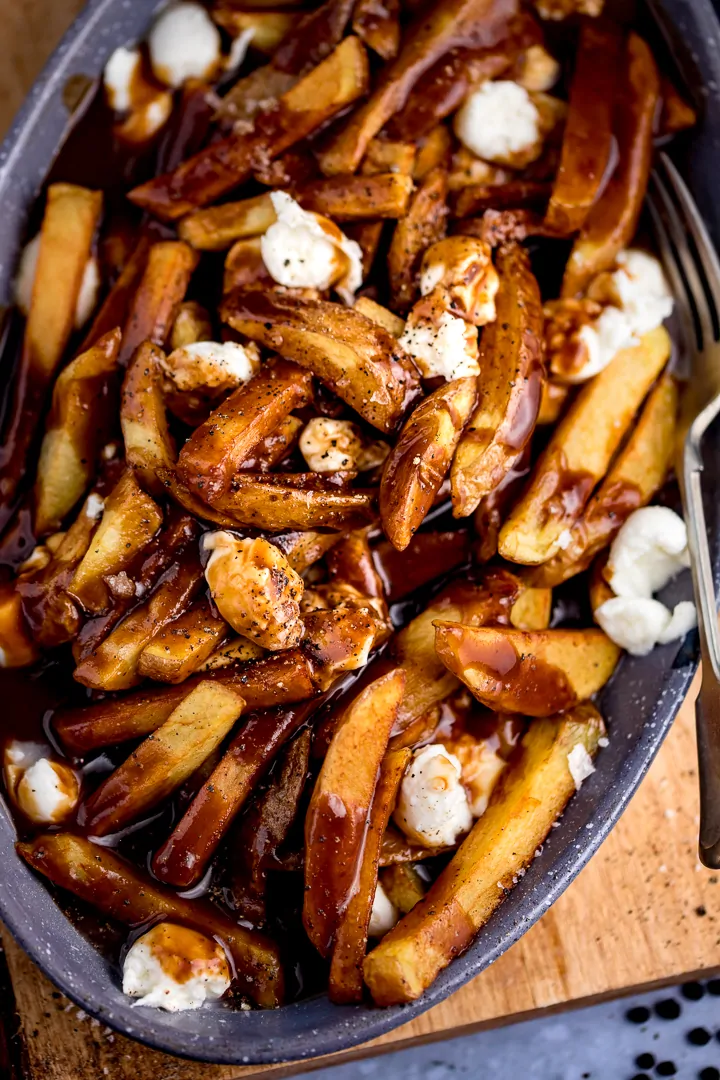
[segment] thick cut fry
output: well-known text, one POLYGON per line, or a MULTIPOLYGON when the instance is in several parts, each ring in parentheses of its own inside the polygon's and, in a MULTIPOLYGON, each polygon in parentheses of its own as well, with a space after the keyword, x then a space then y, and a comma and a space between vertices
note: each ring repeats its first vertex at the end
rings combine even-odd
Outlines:
POLYGON ((269 289, 275 288, 275 283, 268 271, 262 256, 262 237, 253 237, 236 241, 227 253, 224 266, 223 285, 223 294, 227 294, 235 289, 242 289, 262 287, 269 289))
POLYGON ((353 10, 352 29, 365 43, 371 49, 385 60, 393 59, 397 54, 400 44, 400 0, 357 0, 353 10))
POLYGON ((496 300, 497 318, 483 331, 479 359, 481 374, 478 380, 478 406, 459 442, 451 470, 453 512, 456 517, 466 517, 474 511, 482 499, 498 487, 520 458, 534 431, 538 413, 544 376, 543 353, 543 314, 539 289, 525 250, 513 243, 499 250, 496 261, 500 284, 496 300))
POLYGON ((369 606, 357 608, 342 606, 334 610, 320 610, 304 616, 305 633, 302 647, 311 660, 315 684, 323 691, 329 689, 341 673, 356 670, 365 666, 372 648, 377 644, 379 639, 387 636, 385 624, 381 622, 374 608, 369 606))
POLYGON ((406 312, 419 296, 419 274, 422 257, 426 249, 445 235, 447 214, 447 171, 443 168, 436 168, 427 173, 412 200, 406 216, 395 226, 388 254, 388 271, 390 288, 393 304, 399 311, 406 312))
POLYGON ((162 493, 167 486, 158 479, 158 470, 163 468, 174 471, 175 449, 168 427, 162 388, 162 352, 147 341, 141 345, 127 371, 122 388, 120 418, 127 464, 133 467, 142 481, 144 487, 157 494, 162 493))
POLYGON ((115 378, 121 331, 117 329, 101 338, 97 343, 70 363, 60 374, 53 390, 52 405, 40 453, 35 488, 35 535, 41 536, 59 529, 63 520, 86 491, 93 474, 97 453, 111 431, 111 412, 117 392, 115 378))
POLYGON ((563 534, 577 522, 597 482, 603 478, 614 454, 645 396, 670 357, 671 345, 667 332, 661 327, 643 336, 639 344, 618 353, 609 366, 582 388, 570 409, 555 430, 547 447, 534 468, 529 485, 509 516, 499 535, 499 553, 511 561, 532 565, 546 562, 560 550, 564 540, 563 534))
POLYGON ((380 872, 379 881, 391 902, 404 915, 411 911, 414 906, 422 900, 427 890, 423 879, 412 865, 404 864, 396 864, 385 868, 380 872))
POLYGON ((298 13, 291 11, 272 10, 266 11, 244 11, 228 6, 216 6, 212 13, 213 19, 234 38, 247 31, 253 30, 251 41, 253 48, 267 55, 272 55, 283 40, 298 22, 300 17, 298 13))
POLYGON ((527 631, 536 631, 545 630, 549 627, 552 613, 552 588, 542 586, 534 587, 524 587, 511 609, 509 618, 512 626, 518 630, 527 631))
POLYGON ((419 390, 419 376, 411 359, 388 333, 370 319, 342 305, 318 300, 297 300, 280 295, 264 295, 259 291, 240 291, 227 296, 221 312, 222 318, 236 330, 267 347, 272 348, 314 373, 371 424, 383 431, 390 431, 395 427, 419 390))
POLYGON ((422 182, 433 169, 441 168, 447 171, 451 164, 452 139, 448 128, 442 124, 437 124, 420 143, 412 175, 415 182, 422 182))
POLYGON ((361 1002, 363 985, 362 965, 367 951, 368 930, 378 879, 379 857, 384 833, 395 806, 398 790, 411 756, 409 748, 390 752, 383 760, 370 812, 364 846, 360 859, 356 887, 337 925, 331 963, 328 992, 330 999, 337 1003, 361 1002))
POLYGON ((570 393, 570 387, 547 378, 543 385, 537 421, 537 426, 545 426, 555 424, 562 414, 570 393))
POLYGON ((25 667, 33 663, 39 658, 39 652, 31 637, 22 612, 22 598, 10 582, 0 585, 0 656, 3 668, 25 667))
POLYGON ((327 0, 323 4, 307 13, 275 54, 273 58, 273 65, 280 70, 291 72, 301 72, 314 67, 327 56, 341 41, 352 11, 354 0, 327 0))
POLYGON ((283 999, 283 978, 280 958, 275 944, 257 932, 248 930, 224 915, 214 905, 202 900, 187 900, 155 883, 146 875, 107 848, 75 835, 56 832, 35 837, 31 842, 17 844, 17 851, 32 867, 57 885, 97 908, 105 915, 134 927, 167 920, 189 926, 224 942, 231 953, 243 990, 261 1006, 277 1007, 283 999))
POLYGON ((272 541, 283 553, 294 570, 301 575, 311 566, 317 562, 341 540, 341 536, 334 532, 320 532, 309 530, 293 531, 272 537, 272 541))
POLYGON ((265 650, 248 639, 238 636, 224 643, 212 653, 200 666, 198 670, 202 672, 217 670, 260 658, 266 655, 265 650))
POLYGON ((85 686, 104 691, 128 689, 142 680, 138 667, 141 654, 146 646, 161 629, 187 607, 198 592, 204 579, 196 552, 185 552, 165 574, 152 596, 128 615, 94 651, 78 664, 73 677, 85 686))
POLYGON ((142 343, 150 341, 162 348, 168 339, 179 307, 185 296, 189 282, 198 260, 197 253, 183 241, 162 241, 152 245, 148 253, 146 266, 129 309, 124 326, 119 362, 125 366, 142 343))
POLYGON ((331 217, 335 222, 371 220, 404 217, 414 186, 411 176, 393 172, 384 172, 367 176, 336 176, 316 181, 306 186, 296 196, 304 208, 331 217))
POLYGON ((128 313, 139 283, 145 270, 151 242, 146 235, 142 235, 135 245, 117 279, 102 303, 81 345, 80 352, 86 351, 114 329, 125 325, 128 313))
POLYGON ((310 940, 323 956, 327 956, 344 910, 353 893, 367 834, 368 818, 376 788, 380 766, 405 688, 405 673, 395 668, 374 680, 344 705, 315 786, 305 821, 305 886, 303 922, 310 940))
POLYGON ((149 737, 104 781, 87 802, 84 809, 84 824, 91 835, 102 836, 119 831, 138 819, 177 789, 215 749, 227 735, 244 708, 246 702, 237 692, 214 681, 202 680, 184 699, 161 726, 149 737))
MULTIPOLYGON (((82 756, 96 749, 147 736, 163 724, 174 710, 201 681, 201 676, 194 676, 176 687, 162 687, 106 701, 87 707, 62 710, 55 716, 54 725, 62 744, 71 755, 82 756)), ((306 700, 316 695, 309 661, 299 648, 221 670, 211 674, 212 681, 235 690, 246 700, 247 710, 270 707, 306 700)))
POLYGON ((501 627, 471 627, 459 623, 439 620, 435 622, 436 631, 435 646, 439 658, 457 678, 461 679, 481 703, 497 712, 516 712, 535 717, 546 717, 573 707, 601 689, 613 672, 622 651, 600 630, 549 630, 529 632, 501 627))
POLYGON ((220 122, 225 129, 232 128, 234 124, 248 128, 260 114, 276 108, 279 98, 299 82, 299 76, 291 73, 278 70, 274 65, 268 63, 256 69, 233 85, 225 96, 219 100, 213 119, 220 122))
POLYGON ((322 487, 316 480, 311 490, 296 486, 294 480, 298 474, 247 474, 239 473, 232 482, 232 490, 216 502, 217 507, 230 521, 231 527, 245 526, 257 528, 270 532, 281 532, 298 529, 350 529, 359 527, 374 519, 373 494, 366 492, 342 492, 329 483, 322 487))
POLYGON ((516 6, 511 0, 441 0, 428 12, 419 13, 408 30, 400 52, 393 63, 384 68, 377 85, 367 102, 360 106, 320 154, 321 169, 327 175, 356 171, 371 140, 392 116, 403 108, 412 89, 438 58, 454 47, 462 45, 492 46, 506 34, 508 19, 515 14, 516 6))
POLYGON ((302 421, 297 417, 290 415, 279 423, 275 430, 257 443, 251 454, 240 467, 243 471, 247 470, 263 472, 270 471, 279 464, 294 450, 304 425, 302 421))
POLYGON ((598 711, 588 704, 578 707, 567 715, 533 722, 523 738, 519 757, 503 774, 487 809, 428 893, 364 961, 364 975, 376 1004, 388 1005, 415 1000, 431 984, 439 972, 469 944, 509 892, 519 872, 529 865, 550 829, 576 789, 568 763, 568 755, 579 745, 593 756, 605 729, 598 711))
POLYGON ((156 178, 130 191, 131 201, 165 219, 174 220, 201 206, 207 205, 249 178, 255 164, 275 157, 314 131, 363 94, 368 86, 368 63, 364 47, 356 36, 344 39, 328 57, 280 96, 274 109, 256 117, 254 129, 245 134, 240 133, 210 144, 171 173, 156 178))
POLYGON ((380 489, 380 514, 385 535, 399 551, 406 548, 431 507, 450 467, 457 446, 476 402, 478 380, 473 376, 449 382, 434 392, 415 409, 400 435, 385 464, 380 489))
POLYGON ((395 140, 379 137, 372 140, 361 165, 361 175, 370 176, 390 172, 397 175, 412 176, 417 152, 415 141, 395 140))
POLYGON ((546 206, 552 187, 546 182, 521 179, 515 179, 501 184, 485 183, 471 184, 459 190, 454 200, 454 216, 458 218, 482 214, 489 209, 500 210, 524 208, 536 209, 546 206))
POLYGON ((127 470, 107 498, 100 522, 89 547, 78 567, 70 584, 70 592, 86 611, 98 613, 108 608, 112 599, 107 584, 108 576, 118 574, 126 569, 142 549, 150 542, 162 523, 162 514, 156 503, 139 486, 132 471, 127 470))
POLYGON ((191 491, 201 496, 206 502, 215 503, 230 492, 232 482, 238 470, 257 444, 270 433, 295 409, 307 404, 311 400, 312 384, 309 375, 299 367, 286 361, 279 360, 271 365, 266 364, 256 376, 233 392, 190 437, 181 450, 178 461, 178 475, 191 491))
POLYGON ((178 887, 190 887, 202 877, 215 851, 260 779, 268 769, 281 748, 309 717, 315 707, 314 702, 265 711, 250 717, 230 744, 216 767, 201 788, 165 843, 160 848, 153 859, 152 870, 160 880, 178 887))
POLYGON ((362 256, 363 280, 367 280, 373 269, 383 235, 384 221, 366 221, 366 222, 346 224, 343 230, 350 240, 355 240, 361 248, 362 256))
POLYGON ((589 18, 582 23, 570 92, 569 110, 564 130, 560 163, 546 215, 547 223, 553 227, 571 233, 582 226, 597 197, 612 161, 613 147, 613 105, 624 44, 619 26, 589 18))
POLYGON ((138 671, 142 677, 168 683, 181 683, 200 668, 229 633, 229 628, 225 620, 214 615, 207 600, 202 600, 194 607, 180 615, 158 632, 144 649, 139 658, 138 671))
POLYGON ((468 562, 470 555, 470 539, 467 530, 460 529, 450 532, 423 531, 412 538, 407 548, 401 554, 389 541, 381 541, 373 550, 374 559, 390 603, 403 599, 430 582, 443 577, 459 566, 468 562))
POLYGON ((73 329, 77 300, 102 206, 102 193, 69 184, 53 184, 49 186, 40 237, 40 244, 29 312, 26 324, 19 370, 15 379, 9 411, 9 424, 0 453, 0 496, 5 524, 12 508, 19 485, 28 464, 28 454, 44 405, 46 394, 63 355, 73 329))
POLYGON ((327 562, 328 581, 332 583, 343 583, 354 587, 363 596, 381 599, 385 596, 383 581, 376 567, 366 530, 355 530, 343 537, 328 553, 327 562))
POLYGON ((405 321, 386 308, 366 296, 361 296, 354 305, 354 309, 382 327, 395 338, 401 337, 405 326, 405 321))
POLYGON ((677 386, 671 375, 665 374, 650 394, 637 423, 601 486, 590 500, 582 516, 572 530, 570 544, 532 574, 537 585, 557 585, 588 568, 597 553, 609 544, 624 522, 632 512, 650 501, 662 485, 672 460, 678 400, 677 386))
POLYGON ((239 239, 261 236, 277 219, 269 193, 265 193, 247 199, 198 210, 184 218, 179 224, 178 231, 181 238, 196 249, 205 250, 223 250, 239 239))
POLYGON ((310 729, 305 728, 290 744, 283 753, 269 786, 253 803, 243 818, 240 828, 232 841, 232 867, 231 888, 235 909, 242 918, 248 919, 255 925, 262 925, 266 918, 265 897, 267 868, 271 865, 277 850, 286 839, 299 813, 299 804, 307 779, 312 736, 310 729))
POLYGON ((632 32, 627 39, 625 60, 626 72, 624 84, 616 99, 614 132, 618 142, 619 162, 613 175, 588 217, 574 245, 566 267, 562 288, 562 297, 573 297, 582 293, 592 278, 611 267, 617 255, 630 241, 635 231, 645 195, 651 163, 653 127, 660 91, 659 77, 653 56, 645 42, 632 32))

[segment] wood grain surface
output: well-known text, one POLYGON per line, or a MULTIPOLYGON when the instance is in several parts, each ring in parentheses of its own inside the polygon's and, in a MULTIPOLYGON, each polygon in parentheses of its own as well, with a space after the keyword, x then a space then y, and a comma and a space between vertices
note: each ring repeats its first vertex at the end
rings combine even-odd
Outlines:
MULTIPOLYGON (((352 1052, 353 1056, 372 1054, 417 1042, 438 1039, 570 1004, 583 1003, 653 985, 672 982, 720 968, 720 886, 718 876, 703 869, 697 861, 697 785, 692 707, 688 701, 657 759, 626 814, 593 861, 542 920, 496 964, 448 1001, 387 1036, 352 1052)), ((19 1016, 20 1042, 13 1040, 9 1055, 15 1063, 2 1073, 27 1080, 177 1080, 228 1080, 265 1073, 294 1075, 332 1059, 268 1069, 210 1067, 197 1065, 144 1049, 89 1019, 58 993, 5 933, 3 939, 19 1016)), ((82 0, 0 0, 4 63, 0 68, 0 131, 4 131, 53 46, 82 5, 82 0)))

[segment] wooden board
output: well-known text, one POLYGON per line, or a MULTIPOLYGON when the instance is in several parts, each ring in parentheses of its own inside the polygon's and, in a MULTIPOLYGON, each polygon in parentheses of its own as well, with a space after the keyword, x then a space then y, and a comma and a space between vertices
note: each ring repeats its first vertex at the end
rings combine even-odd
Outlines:
MULTIPOLYGON (((449 1036, 535 1014, 540 1010, 565 1007, 720 969, 720 891, 718 875, 707 872, 697 863, 697 786, 692 709, 687 703, 657 760, 623 819, 589 866, 541 921, 490 969, 448 1001, 382 1039, 351 1052, 355 1057, 449 1036)), ((114 1080, 233 1080, 259 1074, 294 1075, 331 1059, 264 1070, 200 1066, 146 1050, 93 1022, 63 999, 5 933, 3 938, 20 1020, 21 1048, 12 1043, 9 1056, 19 1062, 17 1073, 27 1080, 95 1080, 107 1075, 114 1080)), ((0 132, 4 131, 51 48, 82 5, 81 0, 0 0, 4 63, 0 69, 0 132)), ((0 1031, 0 1071, 3 1075, 4 1046, 0 1031)))

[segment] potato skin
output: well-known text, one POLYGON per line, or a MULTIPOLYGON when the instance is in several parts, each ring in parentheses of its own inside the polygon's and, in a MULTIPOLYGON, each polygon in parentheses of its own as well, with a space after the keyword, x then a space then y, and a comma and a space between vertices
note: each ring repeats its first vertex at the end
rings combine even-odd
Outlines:
POLYGON ((475 377, 467 377, 447 383, 424 400, 411 415, 385 465, 380 488, 380 513, 384 530, 388 538, 399 551, 405 549, 430 508, 450 466, 454 451, 477 398, 477 381, 475 377))

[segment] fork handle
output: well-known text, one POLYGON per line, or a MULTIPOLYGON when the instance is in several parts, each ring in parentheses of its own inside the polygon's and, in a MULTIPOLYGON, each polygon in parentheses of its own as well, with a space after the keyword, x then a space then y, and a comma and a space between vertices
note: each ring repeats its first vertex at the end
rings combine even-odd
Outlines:
POLYGON ((698 746, 700 804, 699 855, 704 865, 712 869, 720 869, 720 685, 714 677, 711 666, 704 659, 702 680, 696 703, 696 722, 698 746))

